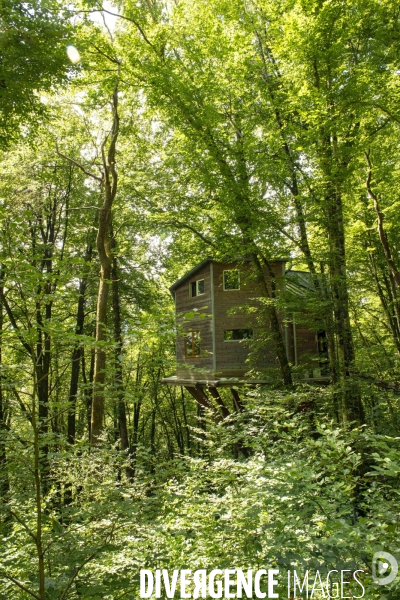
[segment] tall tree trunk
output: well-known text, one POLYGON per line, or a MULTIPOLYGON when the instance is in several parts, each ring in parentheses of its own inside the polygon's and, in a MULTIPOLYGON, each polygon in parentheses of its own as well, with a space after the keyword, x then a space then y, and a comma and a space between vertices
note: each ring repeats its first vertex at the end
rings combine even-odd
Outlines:
POLYGON ((198 440, 197 449, 199 457, 204 457, 207 453, 205 448, 205 444, 201 442, 206 441, 206 425, 205 410, 204 406, 197 402, 197 427, 202 431, 198 435, 198 440))
POLYGON ((156 444, 155 446, 156 433, 156 419, 157 409, 155 405, 152 410, 151 417, 150 441, 151 457, 151 462, 150 469, 153 474, 155 470, 156 444))
MULTIPOLYGON (((349 313, 349 299, 346 266, 345 238, 342 200, 339 183, 335 182, 335 178, 329 167, 326 171, 326 189, 325 200, 326 222, 329 239, 330 266, 330 285, 332 292, 335 331, 337 340, 339 382, 342 390, 342 414, 344 422, 353 422, 357 425, 363 424, 366 420, 357 383, 354 379, 354 367, 355 353, 349 313)), ((332 158, 330 146, 330 141, 327 141, 326 159, 325 166, 332 158)))
POLYGON ((136 395, 135 393, 135 400, 133 406, 133 420, 132 447, 131 451, 132 463, 132 474, 134 477, 136 466, 136 459, 139 440, 139 427, 141 410, 142 402, 142 377, 141 379, 142 372, 142 368, 140 362, 140 352, 137 359, 136 373, 135 384, 136 395))
MULTIPOLYGON (((123 344, 121 324, 121 316, 119 288, 120 280, 118 270, 117 258, 114 253, 113 259, 112 272, 112 296, 114 329, 114 337, 115 347, 114 352, 115 386, 117 408, 118 426, 121 443, 121 448, 127 455, 126 475, 128 479, 132 479, 134 474, 130 463, 131 457, 127 421, 125 400, 124 396, 123 373, 122 358, 123 344)), ((115 238, 112 236, 114 250, 115 248, 115 238)))
POLYGON ((186 443, 189 455, 191 456, 191 441, 190 430, 188 424, 186 409, 185 397, 184 393, 184 389, 182 386, 180 387, 181 393, 182 410, 184 422, 184 427, 186 434, 186 443))
POLYGON ((104 145, 102 149, 103 167, 103 178, 104 200, 99 212, 99 221, 96 242, 100 263, 100 279, 97 302, 96 325, 96 344, 94 369, 91 423, 91 443, 94 444, 98 442, 103 429, 105 392, 105 381, 106 353, 105 344, 107 340, 107 310, 112 264, 112 254, 109 233, 112 205, 117 193, 117 175, 115 163, 116 157, 116 145, 119 133, 118 96, 118 84, 114 89, 112 100, 113 121, 110 142, 107 155, 105 154, 104 145))
POLYGON ((132 446, 132 450, 131 454, 133 467, 132 468, 132 476, 134 476, 136 467, 136 459, 139 440, 139 427, 141 407, 141 400, 135 402, 133 408, 133 423, 132 446))
MULTIPOLYGON (((237 129, 237 146, 239 185, 235 192, 236 199, 235 216, 236 222, 242 233, 244 245, 250 252, 257 279, 261 287, 264 296, 269 299, 274 296, 274 282, 270 276, 271 294, 258 255, 261 254, 258 250, 257 245, 252 235, 251 218, 247 212, 249 193, 249 176, 245 157, 243 135, 241 131, 237 129)), ((271 329, 272 338, 280 367, 282 378, 285 385, 292 385, 292 379, 291 372, 284 341, 276 309, 273 303, 267 303, 266 309, 271 329)))
POLYGON ((396 284, 395 279, 391 271, 389 269, 388 273, 388 277, 384 277, 386 287, 390 301, 391 308, 394 313, 393 317, 396 323, 397 331, 400 332, 400 294, 396 284))
MULTIPOLYGON (((282 376, 285 385, 292 385, 292 379, 291 372, 281 328, 279 321, 278 314, 275 307, 272 303, 267 303, 267 313, 270 324, 272 337, 282 376)), ((252 253, 252 261, 256 271, 257 279, 261 286, 265 298, 274 299, 275 293, 274 275, 269 268, 271 291, 270 291, 259 259, 256 253, 252 253)))
MULTIPOLYGON (((53 249, 55 240, 54 236, 55 216, 55 207, 50 212, 48 228, 48 234, 43 241, 46 245, 43 262, 46 268, 47 280, 43 289, 39 285, 38 292, 38 298, 36 302, 36 318, 37 332, 36 355, 35 359, 36 365, 37 390, 39 427, 39 433, 43 435, 45 440, 49 429, 49 401, 50 379, 51 353, 51 338, 49 328, 52 317, 52 300, 49 300, 53 292, 53 288, 51 280, 51 276, 53 272, 53 249), (42 313, 42 302, 45 298, 44 317, 42 313)), ((41 447, 41 464, 42 474, 41 478, 44 494, 49 486, 49 467, 48 460, 49 446, 47 441, 44 441, 41 447)))
POLYGON ((386 288, 386 294, 379 278, 377 262, 373 253, 368 251, 368 247, 372 246, 370 241, 365 244, 369 261, 370 271, 372 275, 378 295, 387 318, 387 319, 397 351, 400 355, 400 331, 399 327, 400 319, 400 308, 398 304, 397 298, 393 296, 393 292, 397 292, 396 291, 386 273, 381 269, 384 287, 386 288))
MULTIPOLYGON (((3 323, 3 305, 0 301, 0 498, 3 503, 7 503, 9 490, 10 489, 9 482, 7 456, 5 442, 5 437, 4 435, 6 431, 5 412, 3 390, 3 376, 1 372, 2 364, 2 345, 3 323)), ((0 296, 3 296, 3 287, 0 281, 0 296)), ((0 271, 0 280, 2 279, 1 269, 0 271)))
MULTIPOLYGON (((72 355, 72 359, 71 374, 69 396, 69 406, 67 432, 68 441, 71 445, 75 443, 76 429, 76 403, 78 388, 80 366, 83 355, 83 348, 79 339, 75 343, 72 355)), ((84 330, 85 310, 85 296, 88 284, 88 278, 86 273, 79 282, 78 301, 75 334, 78 338, 82 335, 84 330)), ((85 263, 90 263, 92 256, 92 245, 89 241, 86 251, 85 258, 85 263)))
POLYGON ((378 198, 371 188, 372 170, 372 165, 370 159, 369 152, 364 154, 369 168, 366 182, 366 186, 369 197, 373 200, 375 213, 376 213, 377 219, 379 238, 383 249, 388 268, 396 284, 399 291, 400 291, 400 272, 396 266, 390 246, 386 231, 384 227, 384 216, 380 208, 378 198))
MULTIPOLYGON (((276 61, 268 45, 268 41, 264 41, 259 31, 255 30, 255 34, 262 65, 262 76, 273 111, 276 124, 282 140, 282 148, 288 175, 284 182, 291 194, 295 211, 295 216, 300 236, 299 245, 311 274, 316 292, 321 295, 325 305, 321 314, 321 328, 326 331, 328 345, 329 361, 332 383, 338 383, 338 371, 336 357, 336 344, 332 311, 328 290, 319 279, 310 247, 308 238, 306 220, 300 195, 298 180, 298 162, 291 149, 291 143, 288 137, 285 117, 282 115, 279 103, 276 99, 276 91, 281 88, 282 84, 276 61)), ((318 80, 315 85, 318 86, 318 80)))
POLYGON ((175 403, 175 398, 169 385, 166 391, 170 400, 171 410, 173 418, 173 422, 172 426, 174 431, 175 437, 180 454, 184 456, 185 450, 184 437, 183 433, 183 429, 181 421, 179 417, 175 403))
POLYGON ((87 378, 86 371, 86 367, 85 350, 83 347, 82 352, 82 377, 84 386, 86 403, 85 402, 86 410, 87 430, 88 434, 88 438, 89 444, 91 439, 91 415, 92 409, 93 387, 94 365, 94 358, 95 356, 94 349, 91 349, 90 354, 90 358, 89 375, 87 378))
MULTIPOLYGON (((45 556, 42 537, 43 515, 42 490, 47 488, 47 483, 42 482, 46 476, 43 471, 43 463, 41 459, 42 445, 40 440, 41 434, 41 424, 37 422, 36 411, 36 397, 39 398, 38 385, 39 383, 34 373, 34 385, 32 411, 32 425, 34 436, 33 451, 34 449, 33 468, 35 487, 36 528, 35 535, 35 541, 38 563, 37 567, 38 571, 39 587, 38 596, 41 600, 45 600, 46 595, 45 584, 45 556)), ((39 408, 37 413, 41 414, 39 408)))
POLYGON ((326 331, 328 347, 329 362, 332 382, 337 383, 337 368, 335 358, 336 354, 335 339, 333 328, 332 310, 329 306, 329 295, 318 275, 308 239, 306 219, 299 191, 298 174, 298 164, 293 154, 287 132, 286 123, 276 98, 275 90, 282 85, 277 68, 277 64, 267 43, 265 45, 259 31, 255 30, 255 34, 262 65, 262 74, 269 100, 272 105, 275 120, 282 142, 282 149, 288 176, 285 180, 285 185, 289 190, 293 200, 295 219, 300 234, 299 245, 306 261, 307 266, 312 276, 316 293, 321 295, 325 305, 320 316, 321 324, 320 328, 326 331))

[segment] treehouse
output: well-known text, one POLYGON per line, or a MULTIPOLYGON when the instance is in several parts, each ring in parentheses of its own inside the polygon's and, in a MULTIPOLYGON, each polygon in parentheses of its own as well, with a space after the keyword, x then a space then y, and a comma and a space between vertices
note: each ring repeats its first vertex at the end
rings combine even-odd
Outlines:
MULTIPOLYGON (((211 392, 218 387, 228 387, 266 382, 266 378, 253 379, 245 376, 250 370, 265 374, 270 369, 279 367, 274 346, 268 336, 269 324, 266 313, 261 280, 255 276, 250 259, 244 258, 227 262, 220 262, 208 257, 171 286, 170 290, 175 299, 177 328, 176 357, 177 365, 176 376, 163 379, 164 384, 185 386, 188 390, 209 388, 211 392)), ((306 365, 302 377, 320 377, 326 367, 327 350, 324 332, 318 334, 290 320, 287 315, 279 315, 280 328, 289 362, 293 365, 306 365)), ((264 280, 270 288, 272 278, 277 294, 285 290, 299 297, 313 290, 312 281, 308 273, 286 270, 287 259, 280 259, 270 262, 268 267, 263 267, 264 280)))

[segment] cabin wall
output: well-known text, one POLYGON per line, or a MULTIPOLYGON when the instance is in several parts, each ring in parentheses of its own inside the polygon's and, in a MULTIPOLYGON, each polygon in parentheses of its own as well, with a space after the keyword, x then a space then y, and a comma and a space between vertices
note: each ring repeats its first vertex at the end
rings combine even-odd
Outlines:
POLYGON ((319 357, 316 333, 309 330, 302 325, 297 324, 295 325, 296 333, 297 355, 297 363, 307 365, 307 371, 311 373, 312 371, 316 375, 318 375, 319 366, 318 355, 319 357))
POLYGON ((237 263, 221 264, 213 263, 214 277, 214 297, 215 331, 216 367, 217 376, 243 376, 250 367, 246 362, 249 352, 249 343, 245 341, 224 341, 224 331, 234 329, 254 329, 256 325, 255 315, 236 310, 235 314, 228 314, 230 310, 246 304, 252 306, 258 307, 259 303, 254 299, 258 294, 258 284, 248 276, 250 265, 237 263), (225 291, 223 287, 223 271, 233 269, 238 269, 240 273, 240 289, 225 291))
POLYGON ((213 354, 211 304, 211 290, 210 263, 202 268, 192 277, 175 290, 176 319, 178 330, 176 348, 177 372, 178 377, 193 379, 201 379, 207 377, 212 370, 213 366, 213 354), (201 357, 185 358, 184 343, 185 333, 190 331, 200 331, 201 344, 201 357), (199 296, 193 297, 190 296, 190 283, 204 278, 205 289, 205 293, 199 296), (183 315, 191 312, 196 312, 200 314, 206 313, 208 316, 201 318, 196 316, 186 320, 183 315))
MULTIPOLYGON (((268 325, 261 323, 258 314, 244 310, 238 311, 236 307, 245 306, 260 308, 259 298, 263 295, 250 262, 242 263, 233 262, 226 264, 213 263, 214 277, 215 333, 216 363, 216 371, 218 376, 226 377, 235 376, 242 376, 253 367, 260 369, 270 366, 278 366, 274 351, 265 347, 248 360, 251 343, 244 341, 224 341, 224 331, 234 329, 253 329, 256 338, 259 329, 268 325), (240 290, 224 290, 223 283, 223 271, 237 268, 240 273, 240 290), (233 314, 229 314, 232 309, 236 309, 233 314)), ((282 286, 282 276, 284 272, 283 262, 275 262, 270 265, 276 279, 277 290, 282 286)), ((268 281, 269 273, 266 269, 264 273, 268 281)))
MULTIPOLYGON (((259 309, 261 304, 259 298, 263 295, 250 262, 234 262, 222 264, 210 261, 175 290, 176 311, 178 330, 176 350, 177 368, 177 377, 196 380, 226 377, 241 377, 252 368, 261 369, 279 366, 272 343, 260 344, 259 350, 244 340, 224 340, 225 330, 244 329, 252 329, 256 340, 263 328, 268 329, 268 323, 260 322, 260 312, 248 312, 245 308, 238 310, 243 306, 259 309), (200 331, 201 357, 185 357, 184 338, 187 331, 200 331), (223 271, 236 269, 240 271, 240 290, 224 290, 223 281, 223 271), (195 297, 190 297, 190 283, 204 278, 205 293, 195 297), (194 316, 186 320, 183 315, 190 312, 205 313, 205 317, 194 316), (253 354, 248 361, 251 349, 253 354)), ((299 325, 287 322, 287 315, 282 315, 282 330, 290 364, 305 364, 308 371, 318 369, 318 346, 315 333, 299 325)), ((277 260, 270 265, 275 277, 277 292, 284 287, 285 263, 277 260)), ((263 267, 266 280, 270 277, 268 269, 263 267)))

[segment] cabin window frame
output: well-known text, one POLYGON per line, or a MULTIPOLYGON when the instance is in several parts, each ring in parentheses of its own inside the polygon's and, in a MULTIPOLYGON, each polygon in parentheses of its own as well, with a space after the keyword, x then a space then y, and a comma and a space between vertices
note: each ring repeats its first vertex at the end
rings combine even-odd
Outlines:
POLYGON ((240 273, 239 269, 225 269, 227 270, 223 270, 223 290, 226 291, 240 291, 240 273), (225 277, 225 273, 233 273, 231 272, 236 272, 238 277, 238 287, 236 288, 227 288, 225 284, 226 284, 225 277))
POLYGON ((224 333, 224 342, 229 342, 227 343, 234 342, 240 342, 245 341, 252 340, 254 336, 254 330, 250 328, 233 328, 235 329, 224 330, 223 335, 224 333), (242 331, 251 332, 251 335, 247 337, 238 338, 234 339, 225 339, 225 334, 228 332, 233 332, 236 331, 242 331))
POLYGON ((204 278, 189 282, 189 296, 192 298, 206 294, 205 293, 205 282, 204 278), (199 283, 203 281, 203 292, 199 292, 199 283), (195 284, 195 289, 196 293, 194 295, 192 292, 193 288, 193 284, 195 284))
POLYGON ((200 345, 201 341, 200 330, 191 330, 186 332, 185 331, 184 340, 184 354, 185 358, 193 359, 194 358, 201 358, 201 347, 200 345), (191 340, 190 342, 192 354, 188 354, 187 351, 189 336, 191 340), (193 353, 195 352, 196 344, 198 348, 198 354, 193 353), (195 334, 199 334, 198 335, 197 339, 195 334))

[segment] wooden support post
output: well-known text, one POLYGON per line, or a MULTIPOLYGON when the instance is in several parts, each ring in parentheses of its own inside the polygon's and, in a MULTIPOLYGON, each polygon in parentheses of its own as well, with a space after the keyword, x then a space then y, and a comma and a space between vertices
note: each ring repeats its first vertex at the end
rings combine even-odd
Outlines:
POLYGON ((211 387, 209 388, 208 388, 211 394, 216 401, 221 411, 224 418, 226 418, 230 416, 230 412, 226 406, 225 405, 216 387, 211 387))
POLYGON ((189 386, 185 386, 185 389, 193 396, 197 403, 205 409, 209 409, 212 411, 215 418, 217 422, 221 420, 221 417, 219 413, 215 411, 215 410, 208 398, 203 389, 197 385, 195 387, 189 386))
POLYGON ((244 407, 242 403, 239 395, 236 389, 232 388, 230 388, 231 393, 233 397, 235 406, 237 411, 241 413, 244 409, 244 407))
POLYGON ((185 386, 185 388, 194 398, 203 408, 209 409, 210 407, 208 403, 204 398, 203 396, 196 387, 185 386))

